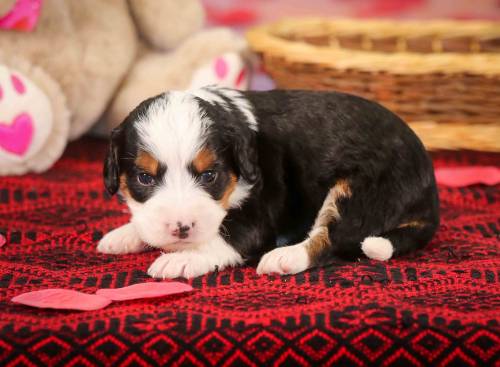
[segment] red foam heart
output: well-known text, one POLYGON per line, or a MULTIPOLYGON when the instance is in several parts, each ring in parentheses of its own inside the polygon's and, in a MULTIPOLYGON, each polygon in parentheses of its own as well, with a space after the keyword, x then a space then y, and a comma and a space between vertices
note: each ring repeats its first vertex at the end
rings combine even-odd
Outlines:
POLYGON ((102 296, 114 301, 132 300, 135 299, 159 297, 192 291, 193 289, 190 285, 178 282, 149 282, 145 283, 140 283, 125 287, 110 289, 99 289, 96 293, 97 295, 102 296))
POLYGON ((97 295, 84 293, 72 290, 62 289, 45 289, 21 294, 11 299, 11 301, 17 303, 34 307, 41 308, 76 310, 80 310, 85 311, 102 309, 111 303, 110 299, 97 295))
POLYGON ((435 171, 436 180, 438 184, 451 187, 462 187, 476 184, 495 185, 500 183, 500 168, 492 166, 463 166, 461 167, 450 167, 436 168, 435 171))
POLYGON ((21 156, 28 150, 33 137, 33 122, 31 116, 25 113, 22 113, 15 117, 11 125, 0 121, 0 147, 11 153, 21 156))

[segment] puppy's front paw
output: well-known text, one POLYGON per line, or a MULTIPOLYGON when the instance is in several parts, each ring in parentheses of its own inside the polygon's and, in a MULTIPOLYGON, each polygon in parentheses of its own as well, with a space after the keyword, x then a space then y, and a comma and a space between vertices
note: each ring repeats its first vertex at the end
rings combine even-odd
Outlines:
POLYGON ((310 264, 309 257, 304 243, 277 248, 265 254, 261 259, 256 270, 258 275, 265 274, 275 273, 282 274, 295 274, 304 271, 309 268, 310 264))
POLYGON ((117 254, 136 253, 143 250, 144 246, 132 224, 128 223, 107 233, 100 241, 97 247, 98 252, 109 254, 117 254))
POLYGON ((148 270, 149 275, 155 278, 178 278, 176 277, 193 278, 205 274, 211 271, 215 270, 215 266, 211 265, 207 258, 202 254, 193 252, 189 252, 170 253, 161 255, 160 257, 155 260, 148 270))

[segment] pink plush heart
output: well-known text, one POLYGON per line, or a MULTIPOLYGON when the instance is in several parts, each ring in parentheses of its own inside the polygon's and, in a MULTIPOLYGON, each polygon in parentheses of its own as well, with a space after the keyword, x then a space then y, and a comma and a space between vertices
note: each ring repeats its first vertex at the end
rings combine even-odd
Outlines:
POLYGON ((188 292, 194 289, 188 284, 177 282, 147 282, 145 283, 140 283, 125 287, 112 289, 99 289, 96 294, 110 299, 114 301, 132 300, 134 299, 158 297, 180 293, 188 292))
POLYGON ((0 147, 11 153, 21 156, 26 152, 30 145, 33 135, 33 122, 31 116, 25 113, 23 113, 14 118, 14 119, 10 125, 0 121, 0 147))
POLYGON ((45 289, 21 294, 11 299, 11 301, 17 303, 34 307, 43 308, 78 310, 86 311, 102 309, 111 303, 110 299, 98 295, 88 294, 72 290, 62 289, 45 289))
POLYGON ((228 67, 227 63, 222 57, 218 57, 215 61, 214 68, 217 76, 221 81, 227 75, 228 71, 228 67))

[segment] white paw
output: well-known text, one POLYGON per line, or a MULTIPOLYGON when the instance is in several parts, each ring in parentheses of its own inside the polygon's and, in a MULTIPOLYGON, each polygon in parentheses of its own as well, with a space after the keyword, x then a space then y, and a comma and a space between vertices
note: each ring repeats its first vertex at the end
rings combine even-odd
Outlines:
POLYGON ((149 275, 154 278, 172 278, 183 277, 189 279, 205 274, 211 271, 215 270, 215 265, 211 264, 204 254, 190 251, 186 251, 184 252, 170 253, 162 255, 154 261, 147 271, 149 275))
POLYGON ((392 257, 394 250, 392 243, 388 239, 381 237, 367 237, 361 244, 362 251, 368 258, 383 261, 390 259, 392 257))
POLYGON ((282 247, 277 248, 265 254, 260 261, 257 268, 257 275, 273 273, 284 274, 295 274, 304 271, 309 268, 310 265, 309 256, 306 249, 306 241, 295 245, 282 247))
POLYGON ((144 246, 135 229, 132 224, 128 223, 107 233, 100 241, 97 247, 98 252, 109 254, 117 254, 136 253, 143 250, 144 246))

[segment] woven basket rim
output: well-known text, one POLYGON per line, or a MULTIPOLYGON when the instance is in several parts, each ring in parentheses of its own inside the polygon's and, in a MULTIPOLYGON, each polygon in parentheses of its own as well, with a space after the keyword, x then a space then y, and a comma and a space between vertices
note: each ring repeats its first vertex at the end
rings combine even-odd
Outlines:
POLYGON ((407 123, 420 138, 428 150, 438 150, 442 149, 453 150, 465 149, 500 153, 500 124, 475 124, 456 122, 451 122, 447 123, 431 121, 412 121, 407 123))
POLYGON ((461 74, 495 76, 500 75, 500 53, 460 53, 456 52, 434 53, 398 52, 388 53, 377 51, 367 51, 318 46, 303 42, 283 39, 275 34, 286 30, 290 32, 299 32, 305 28, 335 27, 367 29, 371 27, 371 32, 375 33, 376 29, 391 28, 400 29, 402 33, 407 32, 411 28, 426 29, 438 29, 444 32, 448 29, 448 34, 462 34, 466 31, 477 36, 487 37, 500 36, 500 23, 487 21, 452 21, 446 20, 424 21, 383 21, 322 18, 285 18, 280 21, 255 27, 249 30, 246 35, 252 49, 267 56, 280 57, 291 63, 320 65, 343 70, 348 69, 357 69, 369 72, 385 72, 393 74, 426 74, 430 73, 461 74))

